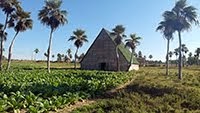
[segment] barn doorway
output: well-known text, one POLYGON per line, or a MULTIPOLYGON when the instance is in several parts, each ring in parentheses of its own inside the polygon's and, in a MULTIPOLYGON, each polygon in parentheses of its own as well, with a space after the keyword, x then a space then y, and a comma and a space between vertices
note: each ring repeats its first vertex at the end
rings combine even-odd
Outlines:
POLYGON ((100 70, 106 71, 106 63, 104 62, 102 63, 100 63, 100 70))

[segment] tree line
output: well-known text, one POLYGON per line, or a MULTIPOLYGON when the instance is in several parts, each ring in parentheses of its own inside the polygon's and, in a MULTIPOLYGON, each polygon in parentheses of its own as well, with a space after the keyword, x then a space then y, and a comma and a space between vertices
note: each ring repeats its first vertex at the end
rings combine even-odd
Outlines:
MULTIPOLYGON (((0 8, 5 15, 5 20, 4 24, 0 23, 0 70, 3 70, 2 63, 3 58, 4 58, 3 54, 4 50, 4 42, 6 41, 8 33, 6 31, 7 28, 11 28, 15 30, 15 34, 9 46, 8 55, 7 67, 6 70, 9 70, 11 62, 12 53, 12 49, 15 41, 19 33, 23 32, 29 29, 32 29, 33 25, 33 21, 30 16, 31 12, 26 11, 21 7, 21 3, 17 0, 1 0, 0 3, 0 8)), ((38 17, 38 21, 39 19, 41 23, 49 28, 50 28, 50 32, 49 37, 47 52, 46 51, 44 55, 47 57, 47 67, 49 74, 50 72, 50 62, 52 43, 53 34, 59 27, 64 25, 68 22, 67 19, 67 11, 60 8, 62 4, 62 0, 46 0, 44 5, 40 11, 39 9, 38 17)), ((88 41, 84 30, 80 29, 77 29, 69 39, 69 41, 74 41, 74 45, 77 47, 75 55, 75 64, 76 62, 77 55, 79 47, 82 47, 83 43, 88 41)), ((37 54, 39 52, 39 48, 33 51, 37 54)))

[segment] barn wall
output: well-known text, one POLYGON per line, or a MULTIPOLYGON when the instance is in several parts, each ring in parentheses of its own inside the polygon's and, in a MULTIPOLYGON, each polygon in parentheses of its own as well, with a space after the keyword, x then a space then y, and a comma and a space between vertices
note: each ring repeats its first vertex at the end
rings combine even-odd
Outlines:
MULTIPOLYGON (((110 71, 116 71, 117 69, 117 59, 115 49, 115 45, 112 40, 104 30, 103 29, 95 41, 89 49, 86 55, 82 61, 81 64, 81 68, 87 70, 101 70, 101 63, 106 63, 105 70, 110 71)), ((121 66, 120 64, 121 70, 121 71, 125 71, 128 70, 128 64, 124 57, 123 56, 121 52, 120 54, 120 60, 121 66)))

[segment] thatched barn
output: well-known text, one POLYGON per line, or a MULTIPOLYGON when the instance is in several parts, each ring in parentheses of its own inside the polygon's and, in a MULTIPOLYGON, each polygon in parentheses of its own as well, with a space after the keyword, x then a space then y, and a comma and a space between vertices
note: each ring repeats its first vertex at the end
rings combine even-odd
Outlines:
MULTIPOLYGON (((117 37, 113 35, 108 31, 103 28, 91 46, 85 55, 81 62, 81 69, 88 70, 98 70, 113 71, 117 71, 117 63, 116 46, 114 39, 117 37)), ((120 71, 124 71, 137 70, 139 69, 139 66, 137 61, 135 57, 133 57, 132 62, 132 63, 130 66, 131 52, 126 48, 125 47, 123 42, 119 47, 119 53, 120 71)))

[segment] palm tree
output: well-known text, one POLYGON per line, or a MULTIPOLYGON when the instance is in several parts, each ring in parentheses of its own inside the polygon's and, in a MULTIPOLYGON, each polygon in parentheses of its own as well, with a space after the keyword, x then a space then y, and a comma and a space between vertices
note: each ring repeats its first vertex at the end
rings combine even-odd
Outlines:
POLYGON ((62 10, 60 9, 62 2, 61 0, 46 0, 45 2, 45 6, 39 11, 38 18, 41 22, 43 24, 49 27, 50 27, 51 31, 50 30, 49 45, 47 51, 47 65, 48 71, 50 74, 50 63, 51 49, 53 34, 53 33, 60 25, 64 25, 67 21, 66 16, 67 12, 64 10, 62 10))
POLYGON ((192 52, 189 52, 188 56, 191 57, 192 57, 193 53, 192 55, 192 52))
POLYGON ((68 57, 70 60, 71 62, 72 56, 71 51, 72 53, 71 49, 68 49, 67 51, 68 57))
POLYGON ((178 78, 181 79, 182 79, 182 55, 181 48, 182 42, 181 37, 181 33, 191 28, 191 24, 195 23, 197 25, 199 23, 197 19, 198 15, 197 17, 197 10, 196 8, 192 6, 188 6, 186 3, 186 0, 181 0, 177 1, 174 7, 171 11, 166 11, 164 14, 166 17, 173 21, 173 26, 172 24, 173 29, 177 31, 178 32, 179 42, 179 61, 178 74, 178 78))
POLYGON ((28 29, 32 29, 33 23, 32 19, 30 19, 30 12, 26 12, 22 10, 20 10, 16 11, 16 14, 11 15, 15 17, 18 17, 9 22, 9 26, 14 26, 14 29, 16 33, 15 34, 11 42, 9 47, 8 58, 7 70, 11 69, 10 68, 12 53, 12 49, 17 36, 20 32, 23 32, 27 30, 28 29), (16 20, 16 24, 15 22, 16 20))
POLYGON ((37 53, 38 54, 39 53, 39 49, 37 48, 34 50, 35 53, 35 57, 37 53))
POLYGON ((124 34, 125 30, 125 26, 124 28, 123 25, 116 25, 115 28, 112 29, 113 33, 111 33, 117 37, 114 39, 114 41, 116 45, 116 49, 117 63, 117 71, 120 71, 120 67, 119 54, 119 50, 118 52, 119 46, 122 42, 122 38, 127 36, 124 34))
POLYGON ((189 51, 185 44, 182 44, 181 49, 181 50, 183 54, 183 63, 182 64, 184 68, 186 60, 185 53, 186 55, 188 51, 189 51))
POLYGON ((74 41, 74 45, 75 45, 77 49, 76 50, 75 54, 74 58, 75 57, 74 67, 76 70, 76 60, 78 57, 78 51, 80 47, 82 47, 84 42, 88 42, 87 37, 87 35, 85 35, 85 31, 81 29, 77 29, 76 31, 73 31, 73 35, 70 37, 68 41, 74 41))
MULTIPOLYGON (((0 9, 2 9, 2 10, 6 16, 5 21, 5 23, 1 29, 1 31, 2 33, 0 34, 4 34, 8 35, 7 34, 5 31, 7 27, 10 22, 8 22, 13 20, 13 18, 11 18, 11 13, 12 15, 15 11, 20 10, 21 10, 20 3, 18 0, 1 0, 0 3, 0 9)), ((1 35, 0 46, 0 70, 2 70, 2 66, 3 52, 5 37, 5 35, 1 35)))
POLYGON ((173 38, 173 33, 176 31, 172 28, 173 22, 174 21, 171 21, 171 18, 170 20, 167 16, 166 17, 164 13, 163 15, 164 19, 165 20, 160 22, 158 27, 157 27, 156 31, 159 31, 157 30, 161 31, 161 32, 165 38, 166 40, 167 38, 167 46, 166 61, 166 75, 168 75, 169 69, 169 48, 170 40, 174 39, 173 38))
POLYGON ((171 50, 168 54, 169 54, 170 60, 171 60, 173 53, 171 50))
MULTIPOLYGON (((6 41, 7 40, 7 33, 3 31, 3 27, 4 27, 4 25, 0 23, 0 37, 1 37, 1 39, 3 39, 3 41, 6 41)), ((5 49, 3 48, 2 51, 5 51, 5 49)), ((0 52, 2 52, 0 51, 0 52)), ((0 48, 1 49, 1 48, 0 48)), ((1 54, 1 53, 0 54, 1 54)))
POLYGON ((134 53, 135 55, 135 51, 136 45, 137 47, 140 43, 139 40, 143 38, 136 36, 136 34, 130 34, 130 39, 126 39, 125 41, 126 41, 125 47, 127 47, 131 48, 132 52, 130 61, 130 65, 132 64, 132 60, 134 53))
POLYGON ((149 56, 150 61, 153 57, 152 55, 149 55, 149 56))
POLYGON ((197 61, 198 66, 199 64, 199 60, 200 52, 200 48, 198 48, 195 50, 197 61))
MULTIPOLYGON (((170 62, 173 54, 173 53, 171 50, 168 54, 168 55, 170 59, 170 62)), ((171 64, 172 66, 172 63, 171 64)))
POLYGON ((57 55, 57 61, 60 62, 62 61, 62 56, 59 52, 57 55))
POLYGON ((52 61, 54 61, 54 59, 55 55, 52 55, 52 61))
POLYGON ((181 51, 186 54, 187 54, 188 50, 189 51, 185 44, 182 44, 181 47, 181 51))
POLYGON ((141 58, 142 58, 142 52, 140 50, 138 53, 138 57, 141 58))
POLYGON ((178 63, 178 58, 177 58, 179 54, 179 49, 177 47, 175 50, 174 48, 174 53, 176 57, 176 67, 178 63))

